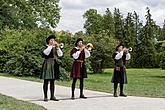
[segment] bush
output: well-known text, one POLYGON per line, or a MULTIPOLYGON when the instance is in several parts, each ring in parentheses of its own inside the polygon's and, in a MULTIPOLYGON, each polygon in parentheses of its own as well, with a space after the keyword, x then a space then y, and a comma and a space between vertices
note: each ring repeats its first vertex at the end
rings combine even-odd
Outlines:
MULTIPOLYGON (((46 43, 45 40, 46 39, 48 35, 52 33, 52 31, 45 29, 35 29, 31 30, 23 29, 13 29, 5 28, 2 32, 1 37, 0 35, 1 40, 0 41, 0 72, 4 72, 20 76, 28 76, 26 75, 34 76, 38 76, 40 75, 43 62, 44 59, 41 54, 43 48, 46 43)), ((67 44, 65 44, 65 48, 63 49, 64 55, 63 57, 59 59, 59 62, 61 62, 60 67, 60 78, 63 80, 68 80, 69 78, 69 74, 68 74, 71 69, 72 59, 69 54, 71 46, 67 44)), ((66 40, 58 36, 56 36, 61 40, 66 40)), ((66 43, 66 41, 63 42, 66 43)))
POLYGON ((103 68, 107 68, 112 67, 114 66, 114 62, 112 58, 112 55, 115 49, 114 50, 115 44, 115 39, 112 38, 112 36, 108 36, 106 33, 102 33, 99 35, 95 35, 94 37, 92 36, 87 37, 87 39, 92 39, 87 41, 90 42, 93 44, 94 48, 92 51, 91 56, 89 59, 91 63, 90 64, 90 65, 92 69, 93 73, 101 73, 103 72, 103 68))
POLYGON ((161 56, 160 67, 163 69, 165 69, 165 51, 163 52, 162 52, 161 56))
POLYGON ((34 30, 18 29, 20 30, 10 29, 7 28, 3 30, 2 35, 1 34, 2 39, 0 42, 0 48, 1 58, 0 67, 1 71, 11 73, 17 75, 33 75, 37 76, 39 75, 41 71, 41 67, 43 62, 43 58, 41 56, 41 48, 42 50, 44 43, 45 45, 45 40, 49 32, 43 29, 32 29, 34 30))

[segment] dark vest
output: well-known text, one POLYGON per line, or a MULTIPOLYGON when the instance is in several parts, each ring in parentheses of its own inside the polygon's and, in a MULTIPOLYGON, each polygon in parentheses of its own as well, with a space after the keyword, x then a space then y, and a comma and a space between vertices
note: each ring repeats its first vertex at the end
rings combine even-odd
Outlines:
MULTIPOLYGON (((54 46, 51 50, 50 54, 48 56, 43 53, 43 57, 46 59, 53 58, 56 60, 57 60, 57 51, 55 47, 54 46)), ((47 48, 47 47, 46 46, 46 48, 47 48)))
POLYGON ((121 58, 118 60, 115 59, 115 58, 117 54, 116 51, 113 55, 113 58, 115 62, 115 66, 117 66, 121 67, 125 65, 126 63, 126 53, 123 54, 122 58, 121 58))

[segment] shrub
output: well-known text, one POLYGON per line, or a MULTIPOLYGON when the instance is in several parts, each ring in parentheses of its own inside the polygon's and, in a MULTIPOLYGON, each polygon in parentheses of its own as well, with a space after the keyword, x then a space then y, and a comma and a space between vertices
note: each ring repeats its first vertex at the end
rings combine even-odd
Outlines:
POLYGON ((22 29, 18 30, 6 28, 2 33, 1 38, 2 36, 2 40, 0 42, 0 47, 1 59, 2 57, 0 64, 1 68, 0 66, 1 71, 11 73, 17 75, 39 75, 41 71, 41 68, 43 60, 40 53, 41 53, 42 46, 45 44, 45 40, 49 32, 42 29, 36 29, 30 30, 22 29))
POLYGON ((161 56, 160 67, 163 69, 165 69, 165 51, 163 52, 162 52, 161 56))

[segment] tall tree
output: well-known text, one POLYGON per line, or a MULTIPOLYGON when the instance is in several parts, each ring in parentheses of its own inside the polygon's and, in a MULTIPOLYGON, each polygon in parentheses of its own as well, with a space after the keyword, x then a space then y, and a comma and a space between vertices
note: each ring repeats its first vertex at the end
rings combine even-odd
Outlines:
MULTIPOLYGON (((133 17, 135 17, 131 14, 133 13, 128 13, 127 17, 124 19, 124 26, 123 39, 123 43, 127 48, 132 47, 133 49, 133 51, 136 47, 136 38, 135 23, 133 17)), ((132 57, 130 62, 129 60, 129 65, 134 65, 134 59, 136 54, 134 50, 132 53, 131 51, 131 55, 132 57)))
POLYGON ((141 45, 140 36, 142 36, 143 31, 143 27, 142 20, 141 22, 138 15, 134 10, 133 19, 134 23, 135 37, 135 46, 133 48, 133 57, 130 59, 132 59, 131 62, 133 59, 133 65, 132 63, 131 67, 141 67, 139 66, 141 61, 139 58, 140 55, 141 57, 142 53, 141 51, 143 51, 141 48, 141 47, 140 43, 141 45))
POLYGON ((135 29, 135 25, 133 20, 133 16, 132 13, 128 13, 128 14, 125 20, 124 27, 124 33, 123 37, 124 41, 123 40, 124 44, 128 47, 131 46, 131 47, 135 46, 136 34, 135 29))
POLYGON ((100 33, 101 29, 102 30, 101 26, 103 25, 101 25, 102 21, 102 17, 100 13, 99 15, 96 9, 90 9, 88 10, 84 13, 83 18, 86 19, 84 26, 84 27, 86 31, 86 33, 90 35, 91 34, 96 34, 100 33))
POLYGON ((165 40, 165 21, 164 19, 163 28, 161 29, 161 33, 159 38, 157 39, 160 40, 165 40))
POLYGON ((87 11, 86 11, 84 15, 85 21, 84 27, 86 31, 86 34, 90 40, 87 41, 93 43, 94 47, 94 50, 92 51, 92 55, 90 59, 91 65, 92 68, 94 73, 102 72, 102 70, 105 66, 106 65, 111 61, 111 56, 114 49, 115 48, 108 48, 110 47, 114 47, 114 43, 115 41, 111 35, 111 27, 110 27, 112 23, 108 25, 109 24, 105 24, 112 21, 109 21, 111 18, 110 12, 107 12, 106 15, 103 16, 97 13, 97 10, 91 9, 87 11))
POLYGON ((123 42, 123 34, 124 28, 123 25, 124 27, 123 22, 124 24, 123 20, 123 16, 121 14, 119 9, 115 8, 114 13, 114 20, 115 34, 115 38, 119 40, 121 42, 123 42))
POLYGON ((140 43, 141 47, 141 51, 139 51, 143 53, 141 53, 141 57, 140 55, 139 58, 141 62, 138 63, 142 66, 140 67, 154 67, 158 66, 156 62, 156 51, 154 46, 155 44, 155 39, 156 25, 152 18, 151 17, 150 9, 147 6, 146 11, 147 9, 146 19, 146 23, 144 27, 143 28, 143 33, 140 37, 141 45, 140 43))
POLYGON ((103 31, 105 31, 106 32, 108 36, 113 37, 114 37, 114 30, 115 32, 114 25, 114 21, 113 16, 110 10, 109 9, 108 7, 107 10, 106 10, 104 15, 103 16, 103 22, 102 20, 103 24, 102 23, 103 27, 103 31))
POLYGON ((4 28, 6 26, 17 28, 23 27, 27 27, 32 28, 30 27, 35 27, 38 25, 44 27, 56 27, 56 26, 59 21, 60 16, 59 13, 60 9, 58 5, 59 1, 60 0, 1 0, 0 3, 0 28, 4 28))

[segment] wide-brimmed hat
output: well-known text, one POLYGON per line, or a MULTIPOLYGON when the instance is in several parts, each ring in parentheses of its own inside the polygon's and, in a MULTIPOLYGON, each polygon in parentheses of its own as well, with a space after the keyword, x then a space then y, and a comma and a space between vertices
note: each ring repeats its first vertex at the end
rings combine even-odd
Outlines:
POLYGON ((124 49, 124 45, 123 44, 119 44, 116 48, 115 50, 118 51, 118 49, 121 45, 124 49))
POLYGON ((80 41, 84 41, 83 40, 82 38, 78 38, 75 44, 76 47, 78 45, 76 44, 80 41))
POLYGON ((49 44, 49 40, 52 39, 56 39, 55 35, 48 35, 50 36, 46 39, 46 43, 49 44))

